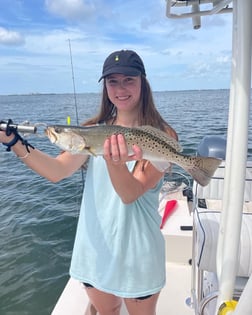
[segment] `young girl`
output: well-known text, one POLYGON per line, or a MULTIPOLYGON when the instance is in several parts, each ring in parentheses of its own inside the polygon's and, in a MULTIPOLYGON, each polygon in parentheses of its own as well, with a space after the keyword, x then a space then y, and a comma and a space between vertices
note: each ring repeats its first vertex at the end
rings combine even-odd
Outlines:
MULTIPOLYGON (((127 146, 123 135, 113 135, 105 141, 103 157, 89 157, 85 186, 72 257, 70 275, 84 284, 91 303, 101 315, 120 315, 122 298, 130 315, 154 315, 159 294, 165 283, 165 248, 164 241, 160 228, 161 219, 158 213, 158 198, 162 183, 163 174, 148 161, 142 159, 141 148, 133 146, 133 154, 129 155, 127 146)), ((176 132, 168 125, 160 115, 155 107, 151 90, 146 77, 145 68, 141 59, 134 51, 124 50, 111 53, 104 63, 102 75, 103 85, 102 101, 99 114, 85 123, 85 125, 103 124, 133 127, 144 125, 151 125, 164 131, 172 137, 177 138, 176 132)), ((29 167, 52 182, 56 182, 71 175, 80 168, 87 159, 86 155, 75 155, 65 152, 54 158, 36 149, 29 147, 15 134, 8 135, 0 130, 0 141, 6 145, 29 167)))

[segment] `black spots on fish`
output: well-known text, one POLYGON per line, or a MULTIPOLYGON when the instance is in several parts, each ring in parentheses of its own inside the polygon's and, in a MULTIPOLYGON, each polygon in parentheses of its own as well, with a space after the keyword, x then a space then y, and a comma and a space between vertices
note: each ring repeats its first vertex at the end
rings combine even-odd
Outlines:
POLYGON ((128 140, 133 142, 135 139, 135 137, 131 134, 130 133, 127 137, 128 140))
POLYGON ((158 135, 154 134, 151 133, 146 130, 138 129, 131 130, 130 128, 124 132, 124 135, 128 144, 128 145, 132 146, 133 145, 138 145, 143 150, 145 150, 153 153, 157 153, 158 155, 167 156, 171 152, 176 154, 176 150, 172 147, 165 141, 164 137, 159 138, 158 135))

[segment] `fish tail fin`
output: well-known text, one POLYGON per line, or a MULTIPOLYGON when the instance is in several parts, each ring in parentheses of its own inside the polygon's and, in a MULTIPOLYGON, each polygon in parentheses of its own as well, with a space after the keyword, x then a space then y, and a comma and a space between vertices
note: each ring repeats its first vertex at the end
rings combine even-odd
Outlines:
POLYGON ((193 167, 189 167, 185 170, 193 177, 194 180, 202 186, 205 186, 210 182, 211 178, 220 164, 221 164, 222 160, 211 157, 195 157, 195 162, 193 167))

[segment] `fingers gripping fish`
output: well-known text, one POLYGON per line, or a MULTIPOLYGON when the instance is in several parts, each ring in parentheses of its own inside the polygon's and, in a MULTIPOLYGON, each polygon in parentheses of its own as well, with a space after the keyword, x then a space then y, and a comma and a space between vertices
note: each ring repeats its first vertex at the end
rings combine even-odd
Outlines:
POLYGON ((56 144, 60 148, 73 154, 87 154, 96 156, 103 155, 103 146, 106 139, 114 134, 123 134, 127 143, 129 150, 134 145, 139 146, 143 153, 143 158, 149 161, 162 172, 172 163, 176 164, 181 167, 193 177, 200 185, 204 186, 208 184, 215 171, 221 162, 221 160, 210 157, 201 157, 185 155, 181 153, 182 149, 178 142, 162 131, 150 126, 145 126, 130 128, 120 126, 104 125, 85 127, 73 126, 55 125, 46 127, 46 134, 52 143, 56 144))

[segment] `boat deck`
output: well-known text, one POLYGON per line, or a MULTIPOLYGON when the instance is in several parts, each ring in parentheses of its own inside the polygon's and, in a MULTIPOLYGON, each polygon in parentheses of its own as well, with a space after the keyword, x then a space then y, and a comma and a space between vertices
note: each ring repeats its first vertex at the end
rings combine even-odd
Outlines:
MULTIPOLYGON (((191 270, 190 266, 182 264, 167 262, 167 283, 165 287, 161 292, 158 302, 157 309, 157 315, 194 315, 193 309, 186 305, 186 300, 190 295, 190 286, 191 270)), ((88 298, 83 285, 74 279, 70 278, 52 314, 53 315, 61 315, 65 314, 72 315, 95 315, 95 313, 85 313, 88 305, 88 298)), ((122 306, 121 315, 129 315, 124 305, 122 306)))

